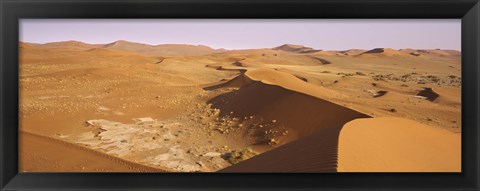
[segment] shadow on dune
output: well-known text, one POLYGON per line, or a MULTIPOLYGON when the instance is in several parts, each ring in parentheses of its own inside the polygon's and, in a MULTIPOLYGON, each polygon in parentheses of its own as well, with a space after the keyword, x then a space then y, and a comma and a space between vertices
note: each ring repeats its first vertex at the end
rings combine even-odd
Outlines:
POLYGON ((382 91, 384 90, 380 91, 376 92, 376 93, 373 97, 375 98, 383 96, 389 92, 387 91, 382 91))
POLYGON ((424 87, 424 89, 418 92, 417 96, 421 96, 426 97, 426 99, 432 102, 436 100, 440 95, 433 90, 432 88, 424 87))
MULTIPOLYGON (((337 153, 339 133, 343 125, 354 119, 371 117, 364 114, 325 100, 278 86, 252 80, 243 74, 223 84, 206 88, 210 90, 223 87, 241 87, 236 91, 222 94, 207 101, 214 108, 220 109, 220 115, 229 115, 243 119, 250 116, 265 122, 277 121, 275 126, 269 126, 268 130, 274 130, 280 126, 290 134, 275 138, 286 144, 247 160, 222 170, 219 172, 335 172, 337 165, 337 153)), ((249 134, 249 136, 261 136, 261 134, 249 134)), ((255 139, 261 139, 258 137, 247 137, 255 139)))
POLYGON ((342 125, 337 126, 331 126, 328 128, 320 128, 315 133, 291 142, 247 160, 221 170, 219 172, 337 172, 338 150, 338 145, 339 135, 342 125))
POLYGON ((382 48, 374 48, 374 49, 361 53, 362 54, 377 53, 382 53, 386 51, 382 48))
POLYGON ((322 64, 324 65, 329 64, 331 64, 331 62, 325 59, 319 57, 311 56, 311 58, 313 58, 317 60, 322 64))

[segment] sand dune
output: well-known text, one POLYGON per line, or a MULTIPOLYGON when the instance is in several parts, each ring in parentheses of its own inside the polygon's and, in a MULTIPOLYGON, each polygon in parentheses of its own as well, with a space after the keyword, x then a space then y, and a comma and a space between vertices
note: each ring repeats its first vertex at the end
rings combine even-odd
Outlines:
POLYGON ((224 111, 233 111, 234 115, 243 118, 249 116, 259 117, 264 121, 262 131, 268 132, 272 131, 289 132, 285 135, 272 138, 281 144, 299 138, 299 140, 282 146, 225 169, 221 172, 248 172, 252 171, 271 172, 332 172, 336 171, 338 133, 343 125, 349 121, 359 118, 365 118, 369 116, 341 106, 311 95, 303 85, 305 82, 297 79, 293 80, 291 75, 277 71, 259 70, 253 70, 225 83, 225 86, 236 86, 241 88, 237 91, 233 92, 229 95, 223 95, 210 100, 214 107, 224 111))
MULTIPOLYGON (((240 88, 236 91, 220 95, 208 101, 215 108, 220 109, 220 115, 226 115, 232 112, 232 116, 242 119, 251 116, 261 120, 257 124, 263 132, 268 132, 272 131, 280 135, 286 131, 289 133, 277 137, 273 135, 270 139, 274 139, 280 143, 284 143, 317 131, 318 129, 339 127, 352 119, 369 116, 327 101, 320 98, 321 96, 315 91, 322 91, 321 87, 310 86, 305 82, 289 74, 272 70, 251 70, 233 79, 222 84, 213 87, 219 88, 224 87, 235 87, 240 88)), ((267 144, 270 140, 259 140, 267 144)), ((264 138, 263 134, 255 139, 264 138)))
POLYGON ((245 161, 222 170, 220 172, 249 172, 259 170, 263 172, 389 172, 461 172, 460 135, 439 129, 435 129, 413 121, 399 118, 381 118, 356 119, 340 127, 319 129, 317 132, 245 161))
POLYGON ((265 54, 267 53, 260 55, 251 55, 241 61, 237 61, 237 65, 241 65, 244 67, 262 67, 266 64, 273 65, 292 65, 313 66, 328 64, 332 63, 326 59, 319 56, 309 55, 299 55, 288 53, 275 53, 265 54))
POLYGON ((386 117, 384 118, 356 119, 346 124, 342 129, 340 133, 338 157, 338 171, 341 172, 461 172, 461 143, 460 135, 443 130, 430 127, 410 120, 398 118, 386 117))

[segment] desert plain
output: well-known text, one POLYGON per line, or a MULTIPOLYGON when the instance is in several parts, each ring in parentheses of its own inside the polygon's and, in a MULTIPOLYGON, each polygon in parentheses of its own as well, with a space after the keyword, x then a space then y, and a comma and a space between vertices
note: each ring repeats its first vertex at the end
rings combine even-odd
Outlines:
POLYGON ((272 48, 235 50, 215 49, 201 45, 171 44, 150 45, 120 40, 107 44, 91 44, 75 41, 54 42, 43 44, 20 42, 19 105, 19 167, 21 172, 461 172, 461 52, 454 50, 426 49, 394 49, 386 48, 338 50, 319 50, 299 45, 286 44, 272 48))

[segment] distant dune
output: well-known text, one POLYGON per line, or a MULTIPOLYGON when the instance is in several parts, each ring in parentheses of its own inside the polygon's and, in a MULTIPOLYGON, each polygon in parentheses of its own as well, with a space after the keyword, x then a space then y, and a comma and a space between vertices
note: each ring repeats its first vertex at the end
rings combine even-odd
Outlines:
POLYGON ((358 55, 367 55, 384 56, 392 56, 409 55, 395 49, 387 48, 375 48, 370 50, 369 50, 358 55))
POLYGON ((358 49, 348 49, 350 50, 339 51, 339 52, 344 54, 347 55, 357 55, 365 52, 368 50, 358 49))
POLYGON ((417 51, 421 54, 431 54, 443 56, 460 56, 461 52, 460 51, 452 50, 445 50, 435 49, 433 49, 428 50, 419 50, 417 51))
POLYGON ((307 47, 300 45, 285 44, 274 48, 272 49, 276 50, 279 50, 291 52, 302 53, 312 53, 322 51, 320 50, 316 50, 312 48, 308 47, 307 47))

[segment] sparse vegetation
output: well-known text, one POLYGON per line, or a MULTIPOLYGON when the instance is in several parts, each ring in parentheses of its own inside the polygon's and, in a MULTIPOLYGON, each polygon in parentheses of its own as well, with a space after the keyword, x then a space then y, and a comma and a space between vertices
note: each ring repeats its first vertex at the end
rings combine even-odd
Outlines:
POLYGON ((361 72, 356 72, 356 75, 363 76, 367 75, 361 72))
POLYGON ((350 73, 345 73, 342 72, 338 73, 337 74, 337 75, 341 75, 342 77, 353 76, 355 75, 350 73))
POLYGON ((234 150, 231 152, 224 155, 224 159, 231 163, 232 164, 236 164, 240 162, 248 159, 257 155, 257 153, 250 148, 246 148, 242 149, 238 149, 234 150))
MULTIPOLYGON (((381 75, 374 75, 373 74, 372 79, 376 81, 398 81, 410 83, 423 84, 429 84, 446 85, 450 86, 459 87, 461 84, 461 78, 454 75, 442 76, 426 75, 422 75, 415 72, 411 72, 413 73, 410 73, 398 76, 393 74, 381 75)), ((406 85, 404 86, 402 84, 402 87, 407 87, 406 85)))

